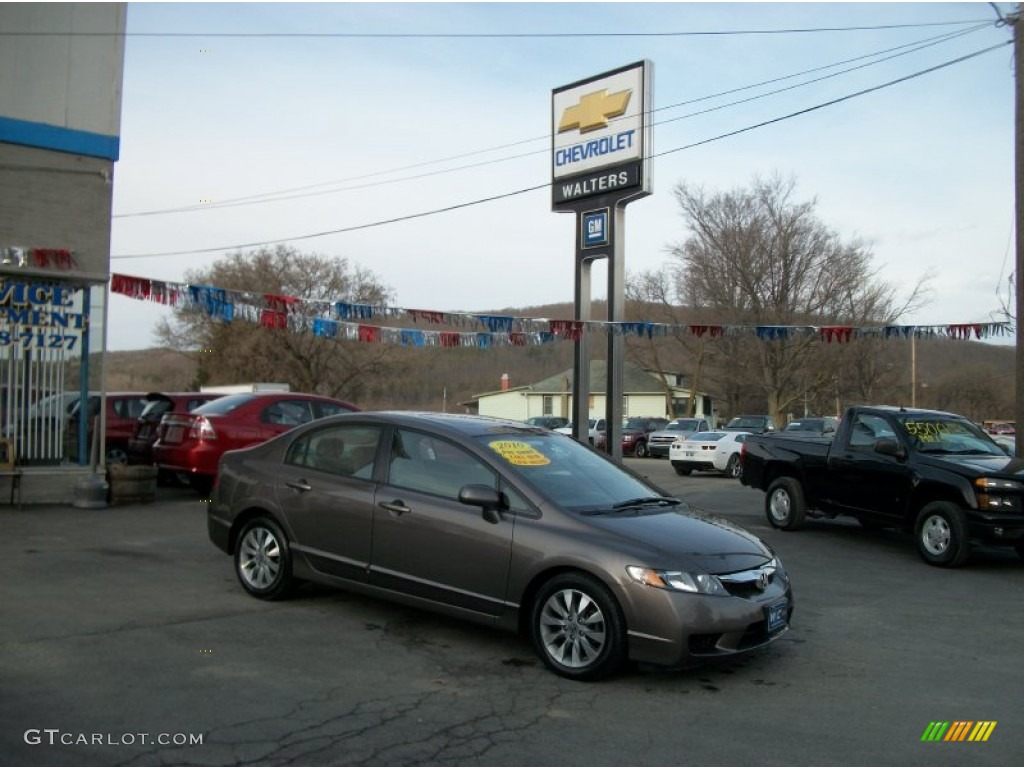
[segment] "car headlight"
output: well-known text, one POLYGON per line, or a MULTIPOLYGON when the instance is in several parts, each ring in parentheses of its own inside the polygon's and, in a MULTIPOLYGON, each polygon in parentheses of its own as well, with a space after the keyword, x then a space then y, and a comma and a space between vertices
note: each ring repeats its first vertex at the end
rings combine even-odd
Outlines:
POLYGON ((1014 480, 981 477, 974 481, 980 510, 992 510, 1020 512, 1022 507, 1021 500, 1021 494, 1024 489, 1024 484, 1014 480))
POLYGON ((728 592, 716 576, 708 574, 653 569, 639 566, 628 566, 627 571, 634 580, 644 585, 668 590, 722 596, 730 596, 728 592))

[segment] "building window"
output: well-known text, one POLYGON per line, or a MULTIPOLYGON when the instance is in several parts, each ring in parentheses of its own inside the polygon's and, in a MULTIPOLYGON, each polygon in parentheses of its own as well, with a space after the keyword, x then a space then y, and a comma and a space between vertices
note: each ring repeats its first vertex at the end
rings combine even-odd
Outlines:
POLYGON ((544 395, 542 399, 542 415, 548 416, 553 415, 553 397, 550 395, 544 395))

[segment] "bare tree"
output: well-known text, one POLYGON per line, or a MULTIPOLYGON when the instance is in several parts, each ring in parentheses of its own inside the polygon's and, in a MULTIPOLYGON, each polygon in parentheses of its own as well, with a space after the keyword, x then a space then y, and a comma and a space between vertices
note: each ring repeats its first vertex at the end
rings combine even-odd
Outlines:
MULTIPOLYGON (((197 384, 217 384, 254 381, 287 382, 296 391, 311 392, 358 401, 365 392, 367 381, 386 370, 391 355, 390 345, 342 341, 284 329, 270 328, 238 320, 230 323, 215 319, 204 312, 187 308, 175 310, 172 322, 162 321, 156 333, 165 346, 181 351, 198 359, 197 384)), ((382 305, 388 302, 391 292, 370 271, 350 265, 347 259, 302 253, 292 247, 280 246, 230 254, 207 269, 186 274, 187 282, 235 291, 296 297, 302 300, 382 305)))
POLYGON ((842 369, 841 361, 824 354, 817 334, 792 332, 792 327, 865 323, 891 323, 922 299, 924 277, 905 302, 897 302, 895 289, 875 278, 869 248, 860 240, 844 241, 815 216, 816 201, 799 202, 794 199, 795 181, 775 177, 765 180, 755 178, 750 188, 714 194, 680 183, 673 190, 690 232, 686 240, 669 248, 676 259, 692 305, 712 310, 729 324, 766 327, 764 339, 728 337, 719 349, 725 366, 752 379, 761 391, 769 413, 779 422, 788 410, 801 408, 808 393, 835 389, 842 369), (777 333, 767 330, 772 326, 786 329, 777 333))

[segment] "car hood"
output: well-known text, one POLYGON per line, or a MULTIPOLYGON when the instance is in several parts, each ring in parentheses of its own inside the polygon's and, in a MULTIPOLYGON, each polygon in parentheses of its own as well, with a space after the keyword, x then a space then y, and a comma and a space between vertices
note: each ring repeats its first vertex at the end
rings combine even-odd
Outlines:
POLYGON ((966 470, 979 476, 983 474, 991 474, 1012 475, 1019 479, 1024 481, 1024 460, 1012 457, 959 455, 939 456, 930 456, 925 453, 919 453, 922 463, 950 471, 966 470))
POLYGON ((683 507, 682 511, 653 511, 644 508, 639 514, 628 512, 615 514, 586 516, 582 518, 591 526, 619 537, 631 540, 661 558, 661 562, 646 563, 652 567, 694 569, 713 574, 723 574, 758 567, 773 557, 772 551, 754 535, 727 521, 696 509, 683 507))

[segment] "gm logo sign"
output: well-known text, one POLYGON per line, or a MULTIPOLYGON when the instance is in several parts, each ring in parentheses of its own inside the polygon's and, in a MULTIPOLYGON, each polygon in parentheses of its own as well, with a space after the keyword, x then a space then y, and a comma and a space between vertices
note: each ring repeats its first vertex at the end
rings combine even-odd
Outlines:
POLYGON ((980 742, 987 741, 997 725, 997 721, 934 721, 929 723, 921 737, 921 742, 950 741, 961 742, 965 741, 980 742))
POLYGON ((609 217, 609 208, 582 213, 582 232, 581 242, 583 248, 587 248, 607 245, 609 241, 608 231, 609 217))

